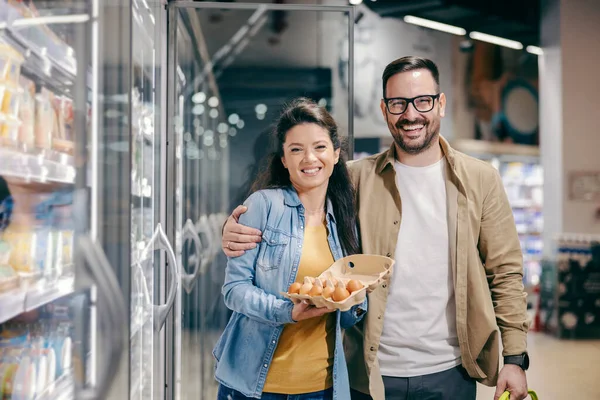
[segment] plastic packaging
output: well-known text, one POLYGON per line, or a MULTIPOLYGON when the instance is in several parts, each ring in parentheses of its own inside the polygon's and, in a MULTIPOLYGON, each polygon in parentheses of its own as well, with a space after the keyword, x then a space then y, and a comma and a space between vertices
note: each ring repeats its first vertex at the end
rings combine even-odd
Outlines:
POLYGON ((21 66, 24 60, 20 53, 6 43, 0 43, 0 84, 11 84, 14 86, 18 85, 19 78, 20 76, 21 66))

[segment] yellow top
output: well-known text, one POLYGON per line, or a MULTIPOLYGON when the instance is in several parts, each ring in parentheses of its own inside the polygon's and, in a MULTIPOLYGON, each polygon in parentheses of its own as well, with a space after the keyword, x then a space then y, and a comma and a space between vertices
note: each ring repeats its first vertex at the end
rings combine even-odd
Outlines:
MULTIPOLYGON (((330 313, 321 317, 304 320, 294 324, 286 325, 283 330, 270 366, 263 392, 269 393, 294 394, 309 393, 328 389, 333 386, 333 369, 335 338, 335 313, 330 313)), ((305 276, 316 277, 328 268, 334 261, 327 239, 327 230, 325 225, 313 227, 306 227, 303 248, 300 260, 296 282, 303 282, 305 276)))

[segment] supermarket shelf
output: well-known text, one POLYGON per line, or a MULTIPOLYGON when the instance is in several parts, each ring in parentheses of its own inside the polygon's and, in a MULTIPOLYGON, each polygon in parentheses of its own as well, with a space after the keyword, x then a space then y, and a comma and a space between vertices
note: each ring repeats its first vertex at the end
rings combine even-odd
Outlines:
POLYGON ((459 151, 470 154, 493 154, 501 156, 503 155, 527 157, 540 157, 540 150, 538 146, 521 145, 517 144, 494 142, 472 139, 458 139, 451 142, 452 146, 459 151))
POLYGON ((14 291, 7 292, 0 294, 0 324, 13 318, 17 316, 23 312, 27 293, 25 291, 13 290, 14 291))
POLYGON ((18 289, 0 294, 0 324, 17 316, 24 312, 30 311, 52 302, 73 292, 74 288, 74 281, 73 277, 60 279, 55 285, 48 284, 44 285, 40 284, 26 290, 20 290, 18 289))
POLYGON ((21 68, 22 73, 30 79, 42 84, 55 92, 69 96, 75 82, 76 66, 73 50, 64 43, 60 42, 49 30, 44 24, 23 24, 34 19, 32 18, 24 18, 15 7, 7 4, 6 0, 0 0, 0 8, 3 12, 3 19, 0 23, 0 38, 18 51, 26 58, 21 68))
POLYGON ((64 374, 52 384, 47 387, 44 391, 36 396, 34 400, 70 400, 75 398, 74 393, 74 378, 72 373, 73 372, 69 371, 64 374))
POLYGON ((76 172, 74 165, 73 157, 69 155, 51 150, 37 150, 27 151, 4 147, 0 147, 0 159, 3 161, 0 164, 0 175, 4 176, 20 178, 29 181, 33 181, 43 183, 48 183, 52 182, 57 183, 74 184, 76 172))

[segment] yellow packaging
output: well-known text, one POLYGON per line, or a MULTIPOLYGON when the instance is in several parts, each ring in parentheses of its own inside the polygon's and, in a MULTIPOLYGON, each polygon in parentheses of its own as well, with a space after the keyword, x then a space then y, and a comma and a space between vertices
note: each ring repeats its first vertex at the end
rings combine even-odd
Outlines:
POLYGON ((20 53, 6 43, 0 43, 0 83, 17 85, 18 83, 22 64, 24 60, 20 53))

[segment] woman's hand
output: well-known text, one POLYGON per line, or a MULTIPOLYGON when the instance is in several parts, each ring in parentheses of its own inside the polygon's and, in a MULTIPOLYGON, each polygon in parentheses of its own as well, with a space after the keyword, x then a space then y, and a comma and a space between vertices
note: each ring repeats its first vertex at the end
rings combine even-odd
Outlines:
POLYGON ((298 300, 294 300, 294 306, 292 310, 292 319, 296 322, 316 317, 319 317, 328 313, 335 312, 335 309, 329 309, 325 307, 321 308, 318 308, 310 304, 304 300, 300 301, 298 300))

